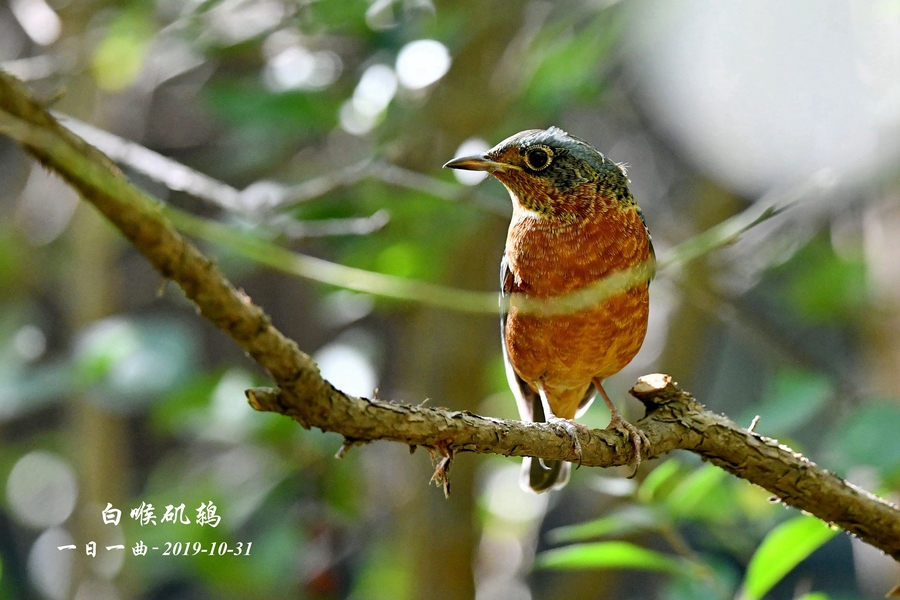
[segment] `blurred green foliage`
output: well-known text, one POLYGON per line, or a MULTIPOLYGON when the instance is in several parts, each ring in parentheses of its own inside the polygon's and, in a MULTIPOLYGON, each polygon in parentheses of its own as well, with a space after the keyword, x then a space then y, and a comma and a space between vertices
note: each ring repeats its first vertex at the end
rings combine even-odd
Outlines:
POLYGON ((822 374, 805 371, 787 369, 776 372, 770 380, 770 385, 760 404, 738 417, 737 422, 748 423, 756 416, 760 416, 760 422, 767 435, 778 436, 790 434, 796 429, 809 423, 834 395, 833 383, 822 374))
POLYGON ((559 569, 583 569, 587 568, 604 569, 635 569, 666 572, 673 575, 685 570, 685 565, 663 554, 626 542, 595 542, 569 545, 565 547, 548 551, 540 555, 536 563, 536 567, 559 569))
POLYGON ((896 434, 900 425, 900 409, 894 401, 882 401, 863 407, 852 415, 834 433, 834 448, 836 455, 837 468, 848 469, 855 465, 867 465, 875 468, 884 480, 895 482, 900 476, 900 451, 896 444, 896 434))
POLYGON ((775 271, 776 276, 784 274, 788 282, 784 291, 786 299, 803 319, 815 324, 840 322, 855 319, 867 301, 866 289, 865 263, 861 254, 845 256, 836 253, 829 239, 819 235, 802 248, 784 265, 775 271))
POLYGON ((149 6, 139 3, 133 3, 114 16, 108 25, 104 37, 95 48, 91 68, 92 74, 99 88, 109 92, 120 92, 135 82, 143 68, 149 47, 155 36, 156 32, 149 6))
POLYGON ((801 561, 835 535, 837 531, 811 516, 800 516, 783 523, 769 533, 753 556, 748 566, 740 597, 749 600, 760 600, 779 581, 801 561))
POLYGON ((720 600, 732 598, 760 599, 798 564, 838 532, 808 515, 789 519, 772 528, 787 515, 774 504, 761 502, 763 491, 745 482, 736 480, 712 464, 691 468, 676 459, 669 459, 651 472, 634 492, 632 501, 598 519, 553 530, 547 536, 553 543, 570 543, 539 554, 536 565, 552 569, 609 569, 626 568, 666 572, 672 575, 666 598, 706 598, 720 600), (586 540, 611 537, 630 538, 657 548, 656 537, 670 547, 670 552, 662 553, 623 541, 591 542, 586 540), (737 576, 733 565, 746 562, 748 566, 742 583, 737 576))

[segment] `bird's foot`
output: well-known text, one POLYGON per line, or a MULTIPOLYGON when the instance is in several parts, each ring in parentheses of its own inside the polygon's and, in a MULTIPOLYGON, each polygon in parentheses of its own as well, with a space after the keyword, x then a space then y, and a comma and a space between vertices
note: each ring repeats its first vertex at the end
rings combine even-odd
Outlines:
POLYGON ((555 417, 551 417, 547 419, 548 424, 556 426, 560 428, 568 434, 571 440, 573 449, 576 455, 578 466, 580 466, 582 461, 582 446, 577 434, 590 435, 590 429, 585 425, 578 423, 573 420, 555 417))
POLYGON ((629 422, 624 419, 618 411, 615 411, 607 428, 618 431, 624 435, 626 439, 631 441, 634 451, 633 471, 628 477, 629 479, 635 476, 641 463, 642 458, 641 454, 641 450, 644 445, 649 447, 650 443, 649 439, 645 433, 629 422))

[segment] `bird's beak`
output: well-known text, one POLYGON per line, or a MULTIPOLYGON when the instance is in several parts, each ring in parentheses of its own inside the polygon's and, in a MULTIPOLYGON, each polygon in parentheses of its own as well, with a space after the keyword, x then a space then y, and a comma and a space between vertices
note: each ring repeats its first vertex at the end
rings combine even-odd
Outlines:
POLYGON ((472 156, 462 157, 451 160, 444 165, 444 168, 449 168, 474 171, 485 171, 490 172, 503 171, 509 169, 510 165, 490 160, 482 155, 474 155, 472 156))

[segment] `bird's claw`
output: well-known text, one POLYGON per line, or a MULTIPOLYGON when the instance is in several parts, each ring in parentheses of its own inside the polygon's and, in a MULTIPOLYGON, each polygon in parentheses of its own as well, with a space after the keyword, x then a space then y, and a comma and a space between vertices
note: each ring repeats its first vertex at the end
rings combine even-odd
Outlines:
POLYGON ((586 426, 569 419, 554 417, 550 417, 547 422, 562 429, 571 439, 573 449, 576 455, 579 468, 581 466, 583 456, 581 443, 578 437, 579 432, 589 436, 590 429, 586 426))
POLYGON ((623 434, 626 439, 631 441, 634 448, 634 465, 632 473, 628 477, 629 479, 635 477, 642 460, 641 452, 643 445, 650 446, 650 440, 644 432, 626 420, 616 411, 613 415, 607 429, 613 429, 623 434))

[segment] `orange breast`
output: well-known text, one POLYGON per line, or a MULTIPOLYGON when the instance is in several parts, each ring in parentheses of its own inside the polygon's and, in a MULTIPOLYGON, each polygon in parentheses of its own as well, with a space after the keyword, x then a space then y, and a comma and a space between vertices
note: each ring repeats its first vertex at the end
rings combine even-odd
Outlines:
MULTIPOLYGON (((648 285, 642 284, 616 295, 593 307, 572 314, 544 317, 521 314, 513 307, 506 320, 505 341, 511 363, 521 378, 533 386, 542 381, 551 398, 571 398, 574 406, 552 406, 558 417, 572 418, 580 398, 594 377, 603 379, 617 373, 632 360, 640 348, 646 333, 649 304, 648 285)), ((516 207, 508 236, 506 253, 513 279, 511 291, 541 298, 565 294, 595 282, 611 273, 637 265, 650 257, 650 246, 646 230, 635 208, 610 201, 596 204, 596 213, 589 218, 566 223, 544 218, 516 207)))

